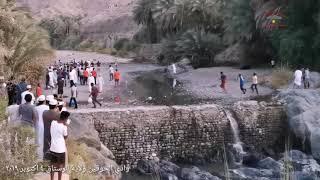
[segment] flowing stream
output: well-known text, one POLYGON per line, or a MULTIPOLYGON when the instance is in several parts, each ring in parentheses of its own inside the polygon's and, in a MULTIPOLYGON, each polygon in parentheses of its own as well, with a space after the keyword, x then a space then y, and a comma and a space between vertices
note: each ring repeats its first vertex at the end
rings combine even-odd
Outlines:
POLYGON ((230 121, 231 129, 233 134, 234 140, 233 148, 236 150, 237 156, 239 159, 239 160, 235 162, 240 165, 241 165, 243 160, 243 156, 245 153, 243 149, 242 142, 240 140, 239 131, 239 127, 237 122, 233 116, 233 114, 228 110, 225 111, 228 120, 230 121))

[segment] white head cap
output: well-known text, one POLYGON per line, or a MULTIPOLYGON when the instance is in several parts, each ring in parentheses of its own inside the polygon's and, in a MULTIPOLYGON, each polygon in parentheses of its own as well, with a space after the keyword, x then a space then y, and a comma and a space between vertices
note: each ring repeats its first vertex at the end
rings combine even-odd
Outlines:
POLYGON ((52 99, 51 99, 49 103, 49 105, 56 106, 58 102, 56 101, 58 100, 52 99))
POLYGON ((39 101, 37 102, 42 102, 46 100, 46 97, 44 95, 40 95, 42 96, 39 96, 37 100, 39 101))
POLYGON ((54 97, 53 95, 48 95, 46 98, 47 101, 49 101, 55 98, 54 97))
POLYGON ((25 88, 30 89, 33 87, 31 85, 26 85, 28 86, 25 88))
POLYGON ((63 106, 64 104, 64 102, 63 101, 59 101, 58 104, 58 106, 63 106))

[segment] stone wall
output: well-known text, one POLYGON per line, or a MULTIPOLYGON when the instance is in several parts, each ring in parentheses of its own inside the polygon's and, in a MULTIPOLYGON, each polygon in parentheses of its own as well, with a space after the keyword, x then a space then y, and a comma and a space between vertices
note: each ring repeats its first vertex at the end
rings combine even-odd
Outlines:
MULTIPOLYGON (((217 151, 221 150, 223 142, 228 143, 233 143, 233 134, 231 130, 229 121, 225 115, 224 108, 213 104, 211 105, 187 106, 176 106, 170 107, 166 106, 140 107, 117 109, 91 110, 84 112, 77 111, 73 114, 73 118, 79 118, 86 120, 93 121, 96 129, 99 133, 100 140, 113 152, 118 164, 127 164, 136 165, 137 160, 150 157, 154 153, 161 158, 168 158, 172 160, 182 159, 195 161, 197 159, 202 158, 206 159, 215 156, 217 151)), ((241 138, 243 142, 264 147, 271 146, 280 135, 282 130, 280 117, 283 110, 281 107, 266 107, 258 104, 258 108, 253 106, 250 107, 252 111, 256 111, 257 118, 251 124, 247 124, 247 119, 236 118, 240 124, 241 138), (268 129, 272 126, 272 130, 268 129)), ((238 115, 237 111, 235 111, 234 115, 238 115)))

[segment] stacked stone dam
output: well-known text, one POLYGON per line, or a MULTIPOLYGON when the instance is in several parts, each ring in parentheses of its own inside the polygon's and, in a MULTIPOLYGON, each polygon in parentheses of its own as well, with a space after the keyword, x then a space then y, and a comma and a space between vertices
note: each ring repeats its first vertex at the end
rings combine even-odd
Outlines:
MULTIPOLYGON (((166 106, 138 107, 115 109, 103 109, 91 110, 84 112, 78 111, 73 114, 73 118, 79 118, 85 121, 89 121, 93 122, 96 130, 98 131, 101 142, 105 144, 113 153, 118 164, 129 164, 134 167, 139 159, 151 157, 154 152, 160 158, 166 157, 172 160, 182 159, 189 160, 193 160, 193 158, 205 158, 215 156, 218 150, 222 148, 223 144, 233 143, 233 137, 229 121, 226 116, 224 108, 218 105, 211 104, 211 105, 177 106, 170 107, 166 106)), ((237 103, 231 108, 230 108, 238 122, 240 130, 240 138, 243 143, 260 147, 272 147, 283 131, 284 111, 281 106, 275 106, 263 105, 252 101, 237 103)))

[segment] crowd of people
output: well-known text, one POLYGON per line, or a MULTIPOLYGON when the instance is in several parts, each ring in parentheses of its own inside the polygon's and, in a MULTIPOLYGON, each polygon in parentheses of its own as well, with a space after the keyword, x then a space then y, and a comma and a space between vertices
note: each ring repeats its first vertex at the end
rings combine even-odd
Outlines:
MULTIPOLYGON (((78 93, 77 86, 88 86, 89 97, 88 101, 93 103, 93 107, 96 108, 96 103, 102 105, 97 99, 99 93, 102 93, 104 84, 104 80, 102 75, 100 72, 101 63, 99 61, 96 63, 88 61, 83 62, 83 61, 78 62, 74 61, 67 63, 63 63, 60 61, 49 67, 46 74, 46 89, 57 89, 57 93, 59 98, 63 98, 65 94, 64 89, 66 86, 70 84, 71 92, 69 103, 69 107, 78 108, 77 99, 78 93)), ((111 65, 109 65, 109 75, 110 81, 115 81, 115 86, 119 86, 120 76, 120 72, 119 72, 117 63, 115 63, 115 68, 111 65)))
MULTIPOLYGON (((70 114, 67 110, 67 104, 63 101, 66 97, 64 93, 64 88, 70 85, 70 99, 68 105, 69 107, 78 108, 77 100, 78 94, 77 86, 88 86, 88 97, 92 102, 94 109, 97 104, 101 106, 103 105, 97 100, 98 94, 102 92, 103 88, 103 80, 101 75, 97 69, 99 69, 101 65, 99 62, 95 64, 88 61, 76 63, 75 61, 68 63, 62 63, 60 61, 47 68, 45 87, 47 94, 45 95, 40 82, 35 89, 35 96, 33 93, 32 85, 28 84, 24 78, 21 79, 19 83, 14 83, 13 78, 8 81, 6 85, 8 96, 8 106, 6 111, 8 118, 8 124, 11 126, 21 126, 31 128, 36 134, 37 155, 40 160, 46 159, 51 161, 51 165, 57 168, 63 168, 65 164, 66 150, 65 140, 68 134, 67 128, 71 121, 69 119, 70 114)), ((108 69, 109 71, 110 81, 115 81, 115 86, 119 86, 120 76, 117 63, 115 66, 115 70, 111 64, 108 69)), ((62 172, 58 172, 58 178, 61 180, 62 172)), ((52 180, 54 175, 54 171, 51 174, 52 180)))
MULTIPOLYGON (((67 137, 67 127, 70 123, 69 117, 70 115, 65 106, 63 101, 56 95, 39 95, 36 100, 32 92, 32 88, 31 85, 27 85, 23 78, 16 88, 20 93, 13 97, 9 96, 9 105, 7 108, 6 113, 8 117, 8 124, 11 126, 20 126, 31 129, 36 133, 35 141, 37 148, 37 155, 39 160, 45 159, 50 161, 52 166, 56 168, 63 168, 65 164, 66 150, 65 140, 67 137)), ((61 180, 62 172, 58 172, 59 179, 61 180)), ((9 88, 13 88, 12 83, 6 87, 9 88)), ((52 170, 51 174, 52 180, 54 176, 54 173, 52 170)))

